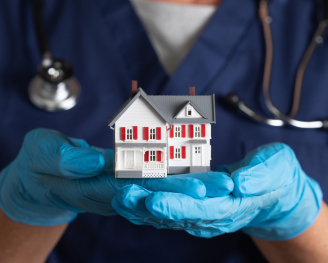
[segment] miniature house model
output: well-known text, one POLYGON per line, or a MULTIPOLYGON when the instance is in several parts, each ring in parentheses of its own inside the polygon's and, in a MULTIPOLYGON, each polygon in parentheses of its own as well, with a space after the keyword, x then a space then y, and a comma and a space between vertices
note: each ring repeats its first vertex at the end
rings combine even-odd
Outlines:
POLYGON ((203 172, 210 170, 211 150, 210 140, 211 138, 211 124, 215 122, 215 99, 214 95, 207 95, 195 96, 195 87, 189 87, 189 95, 183 96, 178 95, 166 96, 151 96, 146 94, 141 88, 137 89, 137 82, 132 80, 131 96, 109 121, 109 126, 114 132, 114 160, 115 174, 116 178, 158 178, 165 177, 169 174, 173 174, 203 172))

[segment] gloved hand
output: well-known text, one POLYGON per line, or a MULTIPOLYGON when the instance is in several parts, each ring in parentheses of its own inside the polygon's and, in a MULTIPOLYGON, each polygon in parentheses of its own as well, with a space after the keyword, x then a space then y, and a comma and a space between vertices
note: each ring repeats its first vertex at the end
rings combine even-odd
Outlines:
MULTIPOLYGON (((177 176, 171 176, 161 179, 115 179, 113 171, 113 154, 112 150, 90 147, 84 140, 69 138, 58 132, 45 129, 37 129, 28 133, 24 140, 23 145, 16 159, 0 172, 0 205, 5 214, 13 220, 19 222, 36 225, 55 225, 70 222, 76 217, 77 213, 88 212, 109 216, 116 214, 111 205, 112 198, 119 189, 128 184, 136 184, 152 191, 163 191, 183 193, 194 198, 203 198, 206 194, 206 185, 209 185, 209 191, 215 193, 216 189, 220 187, 213 178, 203 182, 195 177, 177 176)), ((233 184, 230 178, 226 176, 230 184, 230 192, 233 184)))
POLYGON ((148 224, 160 228, 183 229, 195 236, 208 238, 241 229, 249 235, 266 240, 282 240, 291 238, 299 234, 310 226, 315 220, 320 210, 322 199, 322 193, 318 183, 305 174, 291 148, 283 144, 277 143, 262 146, 248 153, 242 161, 229 166, 219 166, 218 171, 230 174, 235 186, 231 195, 210 198, 196 199, 180 193, 174 193, 152 192, 139 186, 127 186, 121 189, 114 198, 112 203, 115 210, 135 224, 148 224))

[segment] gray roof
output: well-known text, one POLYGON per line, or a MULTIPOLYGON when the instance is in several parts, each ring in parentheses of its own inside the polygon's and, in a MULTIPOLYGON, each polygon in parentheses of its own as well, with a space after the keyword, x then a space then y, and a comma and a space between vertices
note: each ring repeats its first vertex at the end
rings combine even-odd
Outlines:
POLYGON ((179 123, 216 123, 215 108, 215 95, 197 95, 193 96, 177 95, 147 95, 140 87, 137 94, 133 98, 129 98, 121 107, 112 117, 109 121, 109 126, 112 126, 119 118, 132 104, 135 100, 141 96, 146 100, 149 104, 168 124, 179 123), (175 118, 185 107, 189 102, 203 118, 175 118))

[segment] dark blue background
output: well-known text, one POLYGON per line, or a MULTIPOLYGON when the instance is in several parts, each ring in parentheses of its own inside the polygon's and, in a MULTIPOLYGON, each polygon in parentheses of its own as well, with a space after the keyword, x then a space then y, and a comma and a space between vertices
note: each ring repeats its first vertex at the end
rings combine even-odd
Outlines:
MULTIPOLYGON (((269 114, 264 105, 261 91, 264 57, 263 33, 257 15, 257 5, 255 0, 225 0, 212 19, 187 57, 172 77, 168 77, 161 66, 141 24, 127 0, 46 0, 43 12, 48 38, 53 55, 67 59, 74 65, 76 75, 82 86, 81 99, 76 107, 66 112, 48 113, 36 108, 29 102, 27 92, 28 83, 35 74, 40 60, 32 17, 31 1, 21 0, 1 0, 0 5, 0 168, 4 167, 17 155, 26 131, 39 127, 55 129, 73 137, 85 138, 91 145, 112 148, 112 132, 107 126, 107 121, 129 96, 131 78, 139 80, 139 85, 149 94, 188 94, 188 86, 196 86, 196 94, 209 94, 224 95, 231 91, 236 91, 248 105, 259 112, 269 114)), ((108 218, 90 214, 81 214, 69 227, 50 257, 48 262, 241 262, 261 262, 265 261, 249 238, 240 232, 225 235, 207 240, 193 237, 183 232, 156 229, 146 226, 136 226, 117 216, 108 218)), ((217 124, 212 125, 212 169, 222 163, 231 163, 241 159, 246 152, 261 144, 276 141, 287 143, 294 149, 304 170, 321 184, 324 194, 328 191, 328 155, 327 132, 320 130, 307 130, 288 128, 273 128, 255 123, 223 108, 218 103, 216 108, 217 124)), ((283 113, 290 111, 295 76, 298 65, 317 25, 317 0, 273 0, 269 7, 273 18, 274 58, 272 77, 272 100, 283 113)), ((328 45, 324 44, 316 50, 305 75, 301 105, 298 118, 305 121, 328 116, 328 45)))

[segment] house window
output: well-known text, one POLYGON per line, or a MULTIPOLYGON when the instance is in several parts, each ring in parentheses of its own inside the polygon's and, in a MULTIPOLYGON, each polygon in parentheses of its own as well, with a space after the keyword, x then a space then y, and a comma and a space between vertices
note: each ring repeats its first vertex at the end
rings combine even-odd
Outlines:
POLYGON ((156 130, 157 129, 153 128, 148 129, 150 130, 150 140, 156 140, 156 130))
POLYGON ((174 127, 175 131, 175 136, 176 138, 180 138, 181 136, 181 127, 180 126, 176 126, 174 127))
POLYGON ((186 115, 188 116, 192 116, 193 111, 193 107, 192 109, 191 105, 187 105, 186 110, 186 115))
POLYGON ((131 128, 127 128, 126 131, 126 140, 132 140, 133 138, 133 129, 131 128))
POLYGON ((152 162, 156 161, 156 151, 150 151, 150 159, 148 159, 152 162))
POLYGON ((176 149, 175 147, 175 159, 180 159, 181 157, 181 148, 177 147, 176 149))
POLYGON ((201 136, 201 130, 200 126, 195 126, 194 131, 194 137, 196 138, 200 138, 201 136))

